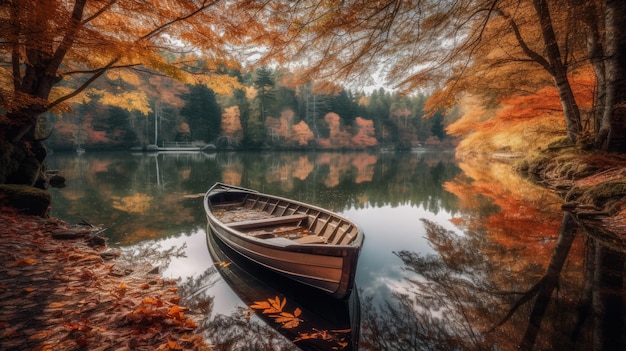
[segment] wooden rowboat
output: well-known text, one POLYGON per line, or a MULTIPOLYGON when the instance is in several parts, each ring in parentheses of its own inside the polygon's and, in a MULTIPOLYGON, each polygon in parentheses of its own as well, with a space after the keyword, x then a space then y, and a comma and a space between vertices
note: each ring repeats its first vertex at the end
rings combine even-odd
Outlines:
POLYGON ((220 183, 216 183, 205 195, 204 205, 210 229, 218 239, 239 254, 259 264, 299 282, 317 288, 339 299, 347 298, 353 289, 359 253, 364 240, 364 233, 356 224, 341 216, 332 212, 315 206, 284 198, 265 194, 252 190, 220 183))

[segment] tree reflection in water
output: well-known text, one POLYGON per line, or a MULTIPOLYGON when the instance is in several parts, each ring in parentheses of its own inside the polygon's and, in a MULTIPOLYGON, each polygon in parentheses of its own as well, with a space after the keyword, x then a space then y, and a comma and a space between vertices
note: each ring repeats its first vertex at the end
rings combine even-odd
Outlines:
POLYGON ((274 329, 266 325, 250 319, 249 311, 245 308, 241 308, 229 315, 218 315, 211 321, 205 325, 206 329, 202 330, 206 338, 212 342, 213 350, 219 351, 252 350, 275 350, 279 351, 288 350, 300 350, 293 343, 283 337, 274 329))
MULTIPOLYGON (((209 293, 211 288, 221 279, 216 268, 212 266, 200 274, 188 277, 178 283, 178 293, 181 298, 180 304, 190 309, 187 315, 192 315, 198 326, 197 332, 202 333, 216 351, 227 350, 299 350, 296 346, 277 332, 272 328, 251 318, 251 312, 246 308, 240 307, 229 315, 213 315, 215 297, 209 293)), ((148 264, 165 270, 174 258, 180 258, 185 256, 186 243, 164 249, 158 242, 148 241, 122 249, 120 261, 133 265, 148 264)))
POLYGON ((585 272, 571 271, 579 265, 568 264, 568 259, 579 259, 575 256, 568 258, 579 227, 571 214, 566 213, 552 257, 543 275, 538 276, 536 281, 517 282, 515 274, 501 274, 505 267, 499 267, 483 254, 492 243, 468 236, 459 236, 435 223, 423 220, 430 241, 440 255, 427 255, 406 251, 395 252, 404 264, 404 269, 414 274, 404 292, 396 292, 393 299, 380 306, 373 305, 371 297, 362 299, 363 307, 361 348, 367 350, 401 350, 444 349, 485 350, 489 349, 510 350, 554 349, 623 350, 625 345, 624 310, 624 253, 601 245, 590 236, 584 238, 588 241, 585 272), (514 289, 522 286, 524 290, 514 289))

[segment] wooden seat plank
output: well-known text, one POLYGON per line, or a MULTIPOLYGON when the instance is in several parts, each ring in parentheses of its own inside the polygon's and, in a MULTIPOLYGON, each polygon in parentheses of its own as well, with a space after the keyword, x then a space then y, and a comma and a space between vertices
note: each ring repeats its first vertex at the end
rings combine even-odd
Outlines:
POLYGON ((293 223, 305 220, 309 217, 305 214, 293 214, 295 215, 282 216, 259 219, 252 220, 248 220, 236 222, 226 223, 227 226, 231 228, 240 230, 245 229, 259 228, 261 227, 281 225, 286 224, 293 223))
POLYGON ((294 241, 301 244, 324 244, 326 243, 325 238, 315 235, 308 235, 295 239, 291 239, 294 241))

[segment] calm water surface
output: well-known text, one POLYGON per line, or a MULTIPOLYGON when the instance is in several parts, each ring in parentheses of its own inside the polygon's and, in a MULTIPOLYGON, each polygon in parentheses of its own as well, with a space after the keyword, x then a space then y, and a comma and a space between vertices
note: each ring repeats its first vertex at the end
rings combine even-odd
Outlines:
POLYGON ((425 151, 409 153, 302 153, 132 154, 127 152, 50 155, 48 164, 68 179, 66 188, 50 189, 53 196, 52 215, 76 223, 82 220, 106 228, 109 245, 120 247, 129 261, 145 261, 160 267, 165 276, 179 280, 184 303, 191 307, 201 321, 200 329, 216 350, 314 350, 359 349, 364 350, 603 349, 624 349, 624 257, 583 234, 561 229, 560 199, 511 173, 511 165, 490 160, 455 161, 453 153, 425 151), (218 180, 314 204, 340 213, 361 225, 366 235, 357 273, 357 292, 348 301, 334 301, 248 264, 209 239, 201 195, 218 180), (603 281, 606 274, 620 279, 603 281), (262 306, 274 306, 274 312, 262 306))

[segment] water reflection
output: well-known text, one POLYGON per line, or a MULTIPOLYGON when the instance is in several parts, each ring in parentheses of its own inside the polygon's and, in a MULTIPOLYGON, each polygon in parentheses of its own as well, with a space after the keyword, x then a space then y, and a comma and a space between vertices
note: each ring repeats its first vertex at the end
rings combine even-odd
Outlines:
POLYGON ((50 157, 50 168, 59 170, 68 180, 65 189, 51 189, 53 196, 52 215, 75 222, 85 219, 94 224, 103 224, 107 227, 111 242, 125 245, 150 238, 160 238, 173 231, 189 232, 189 223, 197 224, 204 220, 203 206, 198 206, 197 194, 203 194, 217 180, 303 201, 338 211, 354 208, 389 206, 421 206, 433 213, 454 211, 456 197, 443 189, 439 180, 451 178, 459 172, 450 155, 430 153, 419 156, 408 154, 401 156, 387 154, 379 155, 364 153, 272 153, 168 154, 88 153, 79 158, 72 154, 56 154, 50 157))
MULTIPOLYGON (((312 290, 256 265, 241 257, 217 240, 211 232, 207 236, 210 252, 222 277, 239 297, 251 308, 245 313, 249 314, 253 312, 267 324, 282 334, 299 347, 306 350, 357 350, 360 327, 360 309, 358 293, 353 293, 348 300, 336 300, 324 294, 312 290)), ((264 335, 259 335, 254 339, 265 340, 264 335)))
MULTIPOLYGON (((469 350, 557 349, 624 350, 624 253, 597 240, 563 220, 559 197, 516 176, 509 165, 481 159, 456 163, 448 153, 393 154, 347 153, 232 153, 176 155, 168 154, 87 153, 81 156, 53 154, 49 164, 67 178, 67 187, 53 190, 53 215, 74 222, 83 220, 108 227, 109 242, 137 253, 160 252, 155 261, 166 276, 180 278, 182 293, 190 306, 204 318, 201 325, 210 342, 222 349, 293 349, 297 347, 256 314, 250 315, 250 298, 239 297, 220 274, 206 246, 206 220, 199 196, 218 180, 306 202, 342 213, 362 226, 366 234, 357 275, 361 309, 360 350, 464 349, 469 350)), ((277 293, 284 294, 281 289, 271 286, 277 293)))

